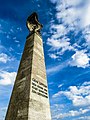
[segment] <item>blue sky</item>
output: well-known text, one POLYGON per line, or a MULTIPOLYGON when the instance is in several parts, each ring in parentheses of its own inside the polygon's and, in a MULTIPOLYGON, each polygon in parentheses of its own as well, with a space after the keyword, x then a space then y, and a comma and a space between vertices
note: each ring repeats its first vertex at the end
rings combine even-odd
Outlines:
POLYGON ((40 23, 44 24, 41 32, 42 34, 43 42, 44 46, 45 60, 47 72, 47 76, 49 89, 52 120, 90 120, 90 14, 90 0, 52 0, 44 0, 46 1, 40 0, 22 0, 22 2, 19 0, 12 1, 11 0, 0 1, 0 120, 4 120, 6 112, 14 82, 17 71, 27 35, 28 35, 28 30, 26 27, 26 20, 29 15, 33 12, 37 12, 39 17, 40 23))

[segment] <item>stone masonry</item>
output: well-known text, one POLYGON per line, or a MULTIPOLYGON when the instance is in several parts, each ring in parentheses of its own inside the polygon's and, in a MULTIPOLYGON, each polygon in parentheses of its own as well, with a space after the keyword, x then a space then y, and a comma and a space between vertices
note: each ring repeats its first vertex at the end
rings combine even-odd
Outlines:
POLYGON ((43 46, 41 35, 36 32, 32 32, 27 38, 24 50, 19 67, 17 75, 14 86, 11 97, 7 112, 5 120, 51 120, 50 107, 49 103, 49 99, 47 83, 46 72, 44 59, 43 46))

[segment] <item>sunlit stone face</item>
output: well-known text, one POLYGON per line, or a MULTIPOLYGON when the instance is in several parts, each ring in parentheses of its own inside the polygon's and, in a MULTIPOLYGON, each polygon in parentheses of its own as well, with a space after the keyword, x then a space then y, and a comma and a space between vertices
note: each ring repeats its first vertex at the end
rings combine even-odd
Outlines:
POLYGON ((43 43, 41 37, 37 32, 33 31, 33 30, 35 26, 35 24, 33 24, 27 23, 27 24, 30 29, 30 31, 32 31, 34 32, 30 34, 27 38, 25 46, 21 60, 18 71, 12 94, 10 102, 6 116, 6 119, 4 120, 51 120, 50 107, 49 102, 49 98, 48 91, 46 74, 44 57, 43 48, 43 43))

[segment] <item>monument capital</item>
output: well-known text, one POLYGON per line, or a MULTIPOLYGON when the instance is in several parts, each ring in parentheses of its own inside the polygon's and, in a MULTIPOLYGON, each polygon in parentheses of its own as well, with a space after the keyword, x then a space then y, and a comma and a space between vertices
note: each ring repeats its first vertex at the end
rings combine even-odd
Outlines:
POLYGON ((30 32, 36 32, 40 33, 41 28, 43 27, 42 24, 41 25, 38 19, 38 16, 36 12, 33 12, 27 19, 27 20, 26 24, 28 29, 29 29, 30 32))

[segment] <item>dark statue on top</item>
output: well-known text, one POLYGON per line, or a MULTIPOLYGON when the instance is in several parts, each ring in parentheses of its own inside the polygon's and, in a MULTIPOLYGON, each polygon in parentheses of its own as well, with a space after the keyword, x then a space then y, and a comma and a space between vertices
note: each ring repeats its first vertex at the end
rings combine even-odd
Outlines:
POLYGON ((42 24, 40 24, 38 20, 38 16, 36 12, 32 13, 27 19, 27 24, 26 22, 27 27, 31 33, 34 32, 40 33, 41 28, 43 27, 42 24))

